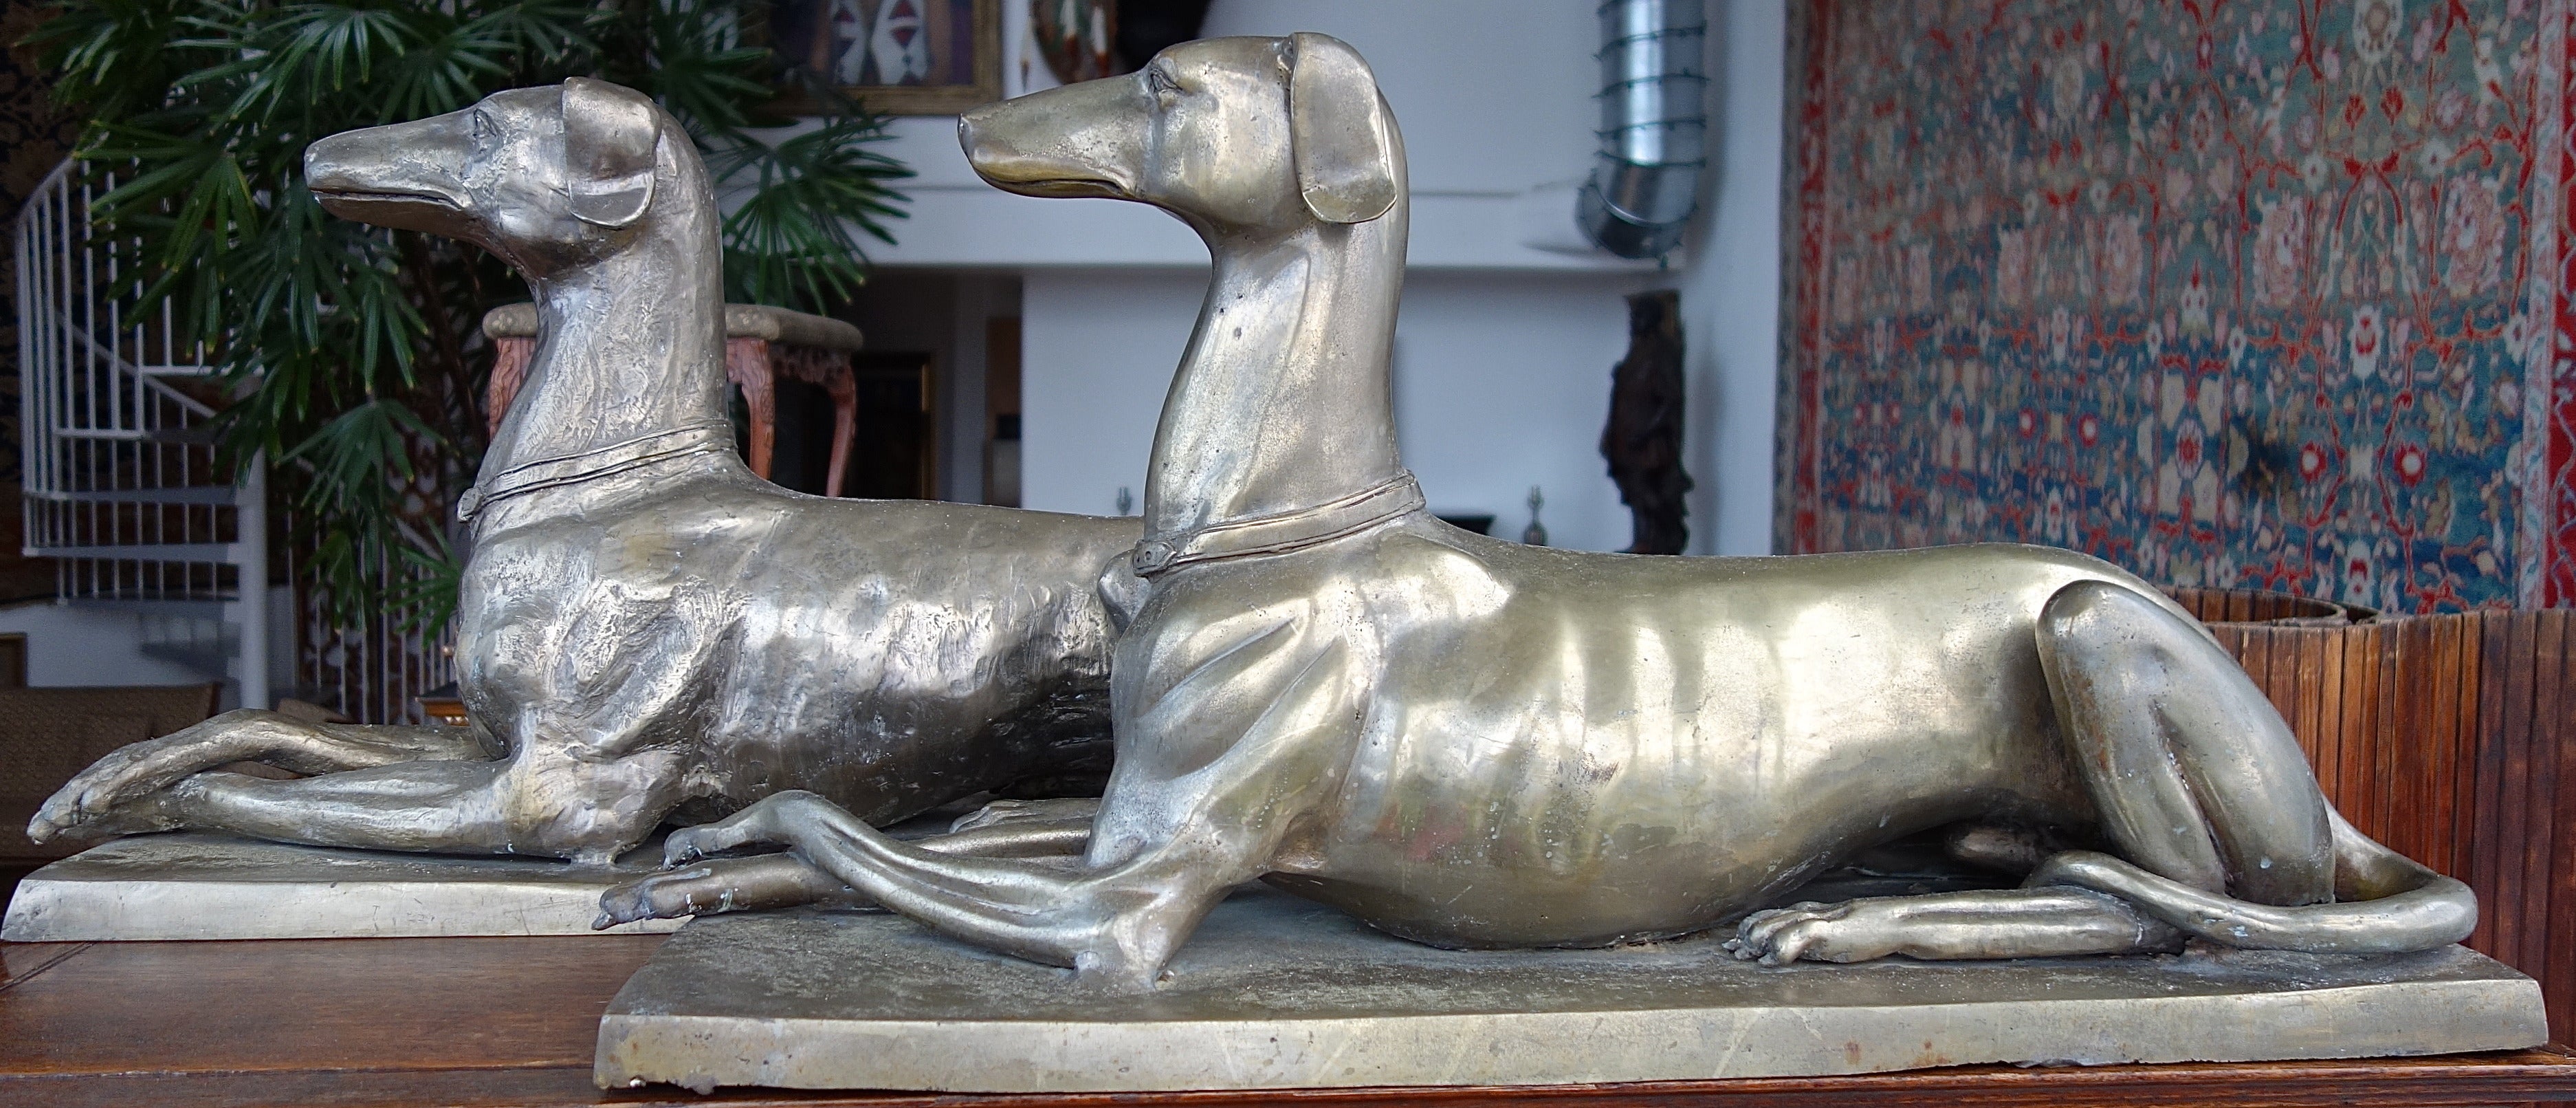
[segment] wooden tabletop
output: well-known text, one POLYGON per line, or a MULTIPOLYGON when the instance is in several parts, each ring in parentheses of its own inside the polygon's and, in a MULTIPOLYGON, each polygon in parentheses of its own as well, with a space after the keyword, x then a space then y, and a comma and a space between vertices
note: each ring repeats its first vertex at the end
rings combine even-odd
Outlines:
POLYGON ((614 992, 663 940, 658 936, 0 945, 0 1106, 303 1104, 351 1108, 421 1105, 538 1108, 589 1104, 971 1106, 1277 1103, 1364 1105, 1425 1102, 1573 1106, 1709 1104, 1830 1108, 1901 1103, 1976 1105, 2435 1105, 2576 1100, 2576 1058, 2561 1050, 2406 1060, 2068 1068, 1965 1067, 1868 1076, 1493 1089, 1350 1090, 1053 1097, 814 1094, 752 1090, 701 1097, 670 1087, 602 1094, 589 1081, 597 1019, 614 992))

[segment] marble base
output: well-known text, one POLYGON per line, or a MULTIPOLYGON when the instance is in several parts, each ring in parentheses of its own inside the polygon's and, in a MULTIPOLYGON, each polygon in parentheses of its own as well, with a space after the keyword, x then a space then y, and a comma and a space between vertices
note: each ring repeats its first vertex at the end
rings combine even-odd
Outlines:
MULTIPOLYGON (((600 893, 610 885, 659 869, 659 841, 630 852, 612 867, 588 867, 547 859, 424 855, 304 847, 189 832, 120 838, 37 870, 20 882, 0 929, 0 940, 26 941, 198 940, 463 936, 590 935, 600 893)), ((670 932, 685 920, 658 920, 623 926, 606 933, 670 932)))
POLYGON ((1152 995, 1112 995, 1076 985, 1070 973, 978 951, 888 915, 805 911, 705 918, 678 932, 618 994, 601 1021, 595 1076, 604 1089, 664 1081, 703 1091, 727 1085, 994 1092, 1051 1092, 1613 1082, 1862 1073, 1972 1063, 2075 1064, 2337 1058, 2501 1050, 2539 1045, 2547 1035, 2540 991, 2530 978, 2461 947, 2379 960, 2244 952, 1986 963, 1883 962, 1765 968, 1731 959, 1712 935, 1611 951, 1442 952, 1374 932, 1335 911, 1259 887, 1240 892, 1210 915, 1152 995))

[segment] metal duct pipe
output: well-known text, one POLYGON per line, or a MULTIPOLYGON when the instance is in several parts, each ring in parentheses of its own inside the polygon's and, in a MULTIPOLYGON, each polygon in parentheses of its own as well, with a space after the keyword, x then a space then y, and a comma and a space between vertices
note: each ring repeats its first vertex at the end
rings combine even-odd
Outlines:
POLYGON ((1599 148, 1594 171, 1578 196, 1577 222, 1590 240, 1616 255, 1632 258, 1660 257, 1678 245, 1696 204, 1699 177, 1706 163, 1705 21, 1702 0, 1607 0, 1598 7, 1602 45, 1596 56, 1601 72, 1599 148))

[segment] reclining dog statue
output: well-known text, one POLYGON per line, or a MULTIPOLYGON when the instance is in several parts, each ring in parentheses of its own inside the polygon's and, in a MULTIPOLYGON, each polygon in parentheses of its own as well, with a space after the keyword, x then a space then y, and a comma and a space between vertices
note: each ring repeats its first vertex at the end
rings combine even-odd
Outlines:
MULTIPOLYGON (((108 754, 48 799, 28 834, 90 836, 187 827, 323 846, 607 859, 643 841, 674 811, 716 816, 783 789, 810 790, 869 820, 888 821, 1034 775, 1105 766, 1108 651, 1115 628, 1100 591, 1103 569, 1136 542, 1136 522, 947 503, 822 499, 759 481, 735 455, 725 413, 718 215, 708 177, 686 133, 647 98, 618 86, 582 79, 499 93, 460 113, 327 137, 307 151, 307 183, 326 208, 349 219, 471 240, 505 259, 532 281, 544 326, 528 377, 460 508, 473 536, 457 617, 458 679, 475 728, 315 725, 248 709, 108 754), (316 776, 286 781, 201 770, 249 759, 316 776)), ((756 873, 814 876, 780 859, 744 865, 756 873)))
POLYGON ((898 843, 820 797, 788 791, 668 840, 673 863, 755 843, 783 843, 878 903, 952 936, 1126 988, 1146 987, 1229 888, 1257 877, 1403 936, 1446 947, 1588 946, 1690 933, 1737 921, 1736 955, 1756 959, 1991 958, 2173 949, 2186 935, 2233 946, 2364 953, 2432 948, 2464 937, 2476 911, 2470 890, 2362 837, 2330 810, 2282 719, 2204 629, 2143 581, 2065 550, 1996 545, 1815 557, 1680 559, 1563 552, 1485 538, 1436 521, 1398 459, 1389 403, 1389 356, 1408 222, 1401 139, 1364 61, 1334 38, 1202 40, 1171 47, 1138 73, 1051 90, 967 114, 960 136, 980 175, 1014 193, 1130 199, 1164 208, 1198 230, 1214 254, 1213 284, 1168 398, 1155 441, 1134 568, 1150 585, 1113 658, 1116 763, 1078 869, 898 843), (1945 827, 1963 853, 2030 871, 2026 886, 1754 911, 1865 848, 1945 827))

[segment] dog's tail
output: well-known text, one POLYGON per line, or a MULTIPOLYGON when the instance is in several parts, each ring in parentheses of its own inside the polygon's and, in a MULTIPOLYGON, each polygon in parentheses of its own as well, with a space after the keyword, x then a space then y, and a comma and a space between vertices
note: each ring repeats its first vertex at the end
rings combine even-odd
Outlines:
POLYGON ((2214 943, 2237 948, 2342 954, 2386 954, 2433 949, 2466 939, 2478 920, 2475 897, 2469 886, 2425 867, 2359 833, 2329 807, 2336 866, 2336 903, 2287 907, 2249 903, 2182 884, 2107 854, 2075 850, 2050 857, 2029 877, 2026 886, 2068 885, 2117 896, 2177 929, 2214 943))

